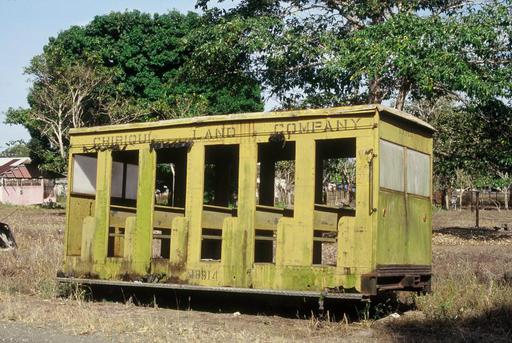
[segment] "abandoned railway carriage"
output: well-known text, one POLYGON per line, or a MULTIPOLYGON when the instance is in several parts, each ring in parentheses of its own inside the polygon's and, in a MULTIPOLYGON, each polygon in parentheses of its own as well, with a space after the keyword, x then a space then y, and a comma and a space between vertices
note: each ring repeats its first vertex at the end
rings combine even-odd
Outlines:
POLYGON ((69 165, 69 188, 64 268, 61 280, 124 285, 139 279, 138 284, 159 287, 300 295, 320 295, 345 298, 373 295, 385 290, 400 289, 426 291, 430 288, 431 266, 431 203, 432 127, 411 115, 379 105, 270 113, 254 113, 203 117, 72 130, 69 165), (348 194, 348 201, 329 201, 325 180, 329 170, 337 167, 349 169, 350 178, 335 183, 335 192, 348 194), (276 196, 277 188, 293 188, 285 202, 276 196), (282 176, 283 170, 293 176, 287 181, 282 176))

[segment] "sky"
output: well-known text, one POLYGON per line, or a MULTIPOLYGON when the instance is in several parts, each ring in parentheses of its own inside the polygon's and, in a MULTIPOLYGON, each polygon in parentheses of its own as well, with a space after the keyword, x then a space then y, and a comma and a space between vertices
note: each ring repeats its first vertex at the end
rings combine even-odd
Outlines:
POLYGON ((4 112, 9 108, 27 107, 26 98, 30 84, 28 80, 28 76, 23 74, 24 69, 29 63, 32 57, 42 52, 43 46, 47 43, 49 38, 54 36, 73 25, 85 25, 91 21, 94 16, 106 14, 113 11, 136 10, 151 13, 164 13, 174 9, 183 12, 194 11, 195 0, 43 0, 0 0, 0 151, 4 148, 7 142, 20 139, 29 140, 29 134, 22 126, 12 126, 4 124, 5 117, 4 112))

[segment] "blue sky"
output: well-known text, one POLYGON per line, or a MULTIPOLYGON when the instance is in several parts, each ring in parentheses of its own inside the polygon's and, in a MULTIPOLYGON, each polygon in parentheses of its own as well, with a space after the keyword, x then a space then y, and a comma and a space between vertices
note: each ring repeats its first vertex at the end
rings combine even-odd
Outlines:
POLYGON ((6 142, 18 139, 29 140, 29 135, 23 127, 4 125, 4 112, 10 107, 27 107, 26 98, 29 86, 28 77, 22 73, 33 56, 40 53, 50 37, 54 36, 73 25, 84 25, 91 21, 94 16, 105 14, 110 12, 137 9, 144 12, 155 13, 164 13, 170 10, 174 9, 184 12, 194 10, 195 0, 86 0, 0 0, 0 144, 0 149, 4 148, 6 142))

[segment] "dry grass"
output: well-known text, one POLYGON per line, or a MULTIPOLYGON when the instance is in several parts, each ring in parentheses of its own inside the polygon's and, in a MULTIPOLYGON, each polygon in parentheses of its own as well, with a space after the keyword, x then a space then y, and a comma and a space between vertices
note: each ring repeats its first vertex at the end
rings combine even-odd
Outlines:
MULTIPOLYGON (((512 341, 512 285, 504 281, 504 273, 512 270, 512 242, 510 232, 472 229, 472 215, 468 212, 439 212, 434 215, 433 260, 434 270, 433 293, 425 296, 410 297, 419 311, 381 325, 373 325, 371 320, 349 323, 345 321, 331 322, 310 315, 308 319, 293 319, 271 316, 225 314, 195 311, 183 311, 137 306, 132 303, 92 302, 84 301, 81 293, 74 293, 68 298, 58 298, 54 277, 61 264, 64 218, 63 211, 17 208, 16 212, 5 221, 13 228, 19 248, 16 252, 0 252, 0 320, 14 320, 32 326, 47 327, 76 335, 96 335, 117 341, 137 341, 203 340, 216 341, 237 340, 265 341, 312 340, 335 341, 343 337, 352 341, 441 341, 449 338, 453 341, 476 341, 481 340, 512 341)), ((512 212, 484 211, 483 217, 491 227, 504 222, 512 222, 512 212)), ((0 219, 14 210, 14 207, 0 207, 0 219)), ((395 308, 383 306, 374 312, 384 313, 395 308)), ((361 318, 371 318, 369 313, 361 313, 361 318)))
POLYGON ((63 246, 63 236, 65 215, 63 211, 42 209, 29 207, 25 208, 21 207, 4 206, 0 208, 0 220, 9 224, 14 233, 18 246, 18 250, 0 252, 0 257, 3 261, 0 265, 0 292, 19 293, 37 295, 47 299, 56 295, 57 285, 54 279, 57 271, 62 262, 63 246))
POLYGON ((410 316, 404 316, 390 323, 384 330, 389 335, 395 339, 431 342, 441 341, 460 342, 478 342, 482 341, 497 342, 510 342, 512 338, 512 286, 494 282, 482 283, 472 270, 467 270, 467 274, 452 276, 446 278, 436 277, 433 293, 426 296, 422 296, 415 299, 417 308, 422 315, 418 317, 410 316))
POLYGON ((214 342, 237 341, 273 341, 282 342, 292 340, 306 340, 321 339, 325 341, 333 341, 335 337, 345 336, 358 330, 348 324, 323 322, 313 319, 309 320, 291 319, 269 316, 240 315, 235 317, 231 314, 215 314, 196 311, 182 311, 136 306, 131 303, 124 304, 116 303, 96 303, 77 301, 66 299, 46 300, 24 296, 0 296, 0 318, 23 322, 36 327, 50 327, 74 335, 87 335, 94 334, 118 341, 141 342, 198 341, 208 340, 214 342))

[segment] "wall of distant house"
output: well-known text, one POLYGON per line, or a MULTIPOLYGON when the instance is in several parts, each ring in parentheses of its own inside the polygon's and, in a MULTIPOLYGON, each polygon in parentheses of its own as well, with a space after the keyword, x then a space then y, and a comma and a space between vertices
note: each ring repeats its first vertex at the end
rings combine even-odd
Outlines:
POLYGON ((15 205, 27 205, 40 204, 44 202, 44 187, 42 179, 5 179, 1 181, 0 202, 15 205))

